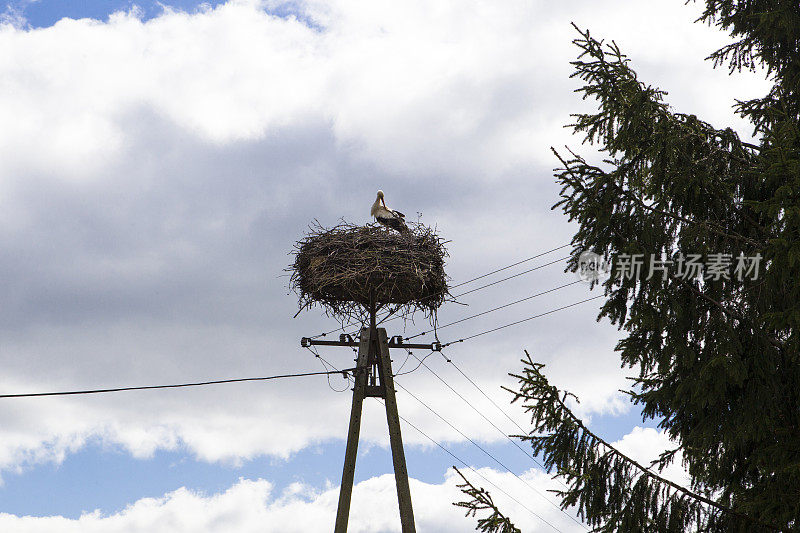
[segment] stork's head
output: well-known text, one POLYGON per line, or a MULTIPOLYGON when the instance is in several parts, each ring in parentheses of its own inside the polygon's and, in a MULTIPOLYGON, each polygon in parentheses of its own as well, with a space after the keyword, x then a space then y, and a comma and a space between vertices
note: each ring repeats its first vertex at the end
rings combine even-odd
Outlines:
POLYGON ((378 190, 377 193, 377 201, 379 201, 385 206, 384 194, 382 190, 378 190))

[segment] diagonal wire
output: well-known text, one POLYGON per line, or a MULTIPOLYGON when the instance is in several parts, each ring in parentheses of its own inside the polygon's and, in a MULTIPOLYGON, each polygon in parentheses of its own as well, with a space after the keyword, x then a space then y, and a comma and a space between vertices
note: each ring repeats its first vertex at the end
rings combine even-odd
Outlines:
MULTIPOLYGON (((489 457, 502 468, 513 475, 551 505, 570 518, 576 523, 586 528, 586 526, 570 515, 531 484, 513 471, 507 466, 474 440, 456 427, 417 396, 397 381, 394 383, 451 428, 489 457)), ((500 429, 485 417, 487 421, 507 438, 509 438, 500 429)), ((463 399, 464 398, 442 380, 446 385, 463 399)), ((526 453, 526 456, 531 457, 539 465, 538 461, 526 453)), ((483 416, 478 410, 473 407, 474 410, 483 416)), ((471 407, 473 406, 467 402, 471 407)))
POLYGON ((395 372, 397 372, 393 375, 401 375, 403 374, 399 374, 405 366, 409 360, 413 353, 411 350, 406 348, 407 355, 406 356, 403 362, 395 372))
POLYGON ((498 284, 521 276, 568 259, 571 256, 566 256, 523 271, 515 274, 478 287, 461 293, 453 297, 456 298, 473 293, 478 291, 498 284))
MULTIPOLYGON (((543 464, 532 454, 524 449, 519 443, 500 428, 471 402, 455 389, 443 378, 422 360, 419 366, 423 366, 434 376, 488 423, 524 454, 529 458, 540 468, 546 472, 547 470, 543 464)), ((472 380, 470 380, 476 388, 478 388, 482 394, 514 424, 523 434, 527 432, 478 387, 472 380)), ((455 366, 451 359, 442 353, 444 359, 455 366)), ((563 487, 568 488, 564 483, 559 480, 563 487)), ((466 376, 462 371, 462 375, 466 376)))
MULTIPOLYGON (((536 465, 543 470, 546 471, 545 467, 536 458, 536 457, 521 447, 519 443, 509 436, 500 428, 494 423, 476 407, 437 373, 421 360, 420 362, 420 366, 424 366, 427 370, 474 411, 519 449, 528 457, 533 460, 536 465)), ((449 361, 451 360, 442 354, 445 359, 449 361)))
POLYGON ((465 373, 461 369, 460 367, 455 364, 451 358, 445 357, 446 361, 452 365, 464 378, 468 381, 500 412, 524 434, 528 432, 520 426, 518 422, 515 420, 500 406, 489 396, 484 391, 480 386, 465 373))
MULTIPOLYGON (((477 470, 468 464, 462 459, 449 450, 420 429, 406 418, 398 414, 399 418, 407 425, 411 427, 457 461, 482 479, 487 483, 503 494, 556 531, 561 532, 561 531, 541 516, 521 502, 499 486, 491 481, 477 470)), ((380 404, 385 405, 380 398, 375 398, 380 404)))
POLYGON ((570 246, 570 244, 565 244, 558 247, 534 255, 522 260, 503 267, 473 278, 467 281, 455 285, 449 288, 454 288, 465 285, 492 275, 535 259, 570 246))
POLYGON ((341 372, 344 376, 347 381, 347 384, 344 389, 338 389, 333 386, 330 380, 330 374, 327 375, 327 383, 330 389, 335 392, 340 393, 344 392, 348 390, 350 385, 350 381, 347 373, 343 372, 337 370, 335 366, 330 363, 318 353, 319 352, 311 347, 306 347, 306 349, 312 353, 320 362, 326 370, 333 369, 334 371, 341 372))
MULTIPOLYGON (((394 374, 394 376, 401 376, 413 373, 423 364, 425 360, 431 356, 435 351, 431 349, 430 353, 426 354, 421 360, 409 350, 409 356, 413 356, 419 363, 418 365, 411 370, 406 372, 398 373, 394 374)), ((399 372, 406 363, 408 359, 408 357, 397 371, 399 372)))
POLYGON ((569 308, 606 296, 602 294, 567 305, 519 320, 466 337, 440 345, 443 348, 458 343, 464 342, 468 340, 516 325, 569 308))
MULTIPOLYGON (((497 311, 532 299, 582 282, 577 280, 572 282, 541 292, 529 296, 476 314, 448 323, 443 325, 437 326, 436 331, 453 325, 497 311)), ((435 331, 434 328, 408 337, 404 337, 404 340, 409 340, 435 331)))

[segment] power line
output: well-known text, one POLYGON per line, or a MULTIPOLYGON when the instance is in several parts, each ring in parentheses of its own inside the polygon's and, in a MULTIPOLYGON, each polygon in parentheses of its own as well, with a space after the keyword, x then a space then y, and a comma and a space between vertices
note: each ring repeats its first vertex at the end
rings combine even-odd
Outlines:
POLYGON ((177 388, 203 386, 216 384, 271 380, 321 375, 342 374, 355 371, 358 368, 349 368, 349 369, 321 372, 312 372, 292 374, 287 374, 259 377, 240 378, 188 383, 163 385, 141 386, 86 390, 53 392, 28 393, 20 394, 6 394, 0 395, 0 398, 11 398, 34 397, 76 395, 116 392, 127 391, 177 388))
MULTIPOLYGON (((423 366, 442 383, 488 423, 499 433, 510 442, 526 456, 532 460, 538 467, 545 471, 547 470, 534 456, 521 447, 519 443, 508 435, 472 403, 456 390, 443 378, 426 364, 422 359, 419 366, 423 366)), ((512 422, 519 428, 522 433, 526 432, 512 419, 512 422)), ((451 359, 442 354, 448 362, 452 362, 451 359)), ((483 394, 499 409, 496 403, 483 394)), ((586 526, 573 518, 572 519, 584 527, 586 526)), ((563 486, 567 486, 561 482, 563 486)))
POLYGON ((393 375, 404 375, 400 373, 409 360, 412 355, 412 351, 406 348, 407 354, 402 364, 395 370, 394 369, 395 374, 393 375))
POLYGON ((355 325, 362 324, 361 322, 352 322, 341 326, 335 329, 325 332, 310 337, 308 338, 315 339, 320 337, 324 337, 332 333, 339 331, 344 330, 355 325))
MULTIPOLYGON (((451 289, 465 285, 494 274, 543 256, 570 246, 570 244, 565 244, 555 248, 539 253, 516 262, 494 270, 455 285, 448 288, 451 289)), ((357 322, 353 322, 335 329, 310 337, 313 339, 326 336, 337 331, 343 330, 349 327, 357 324, 357 322)), ((428 298, 435 296, 440 293, 436 293, 428 296, 428 298)), ((388 315, 381 320, 381 322, 385 321, 388 317, 388 315)), ((532 269, 519 275, 532 271, 537 269, 532 269)), ((492 285, 492 283, 483 287, 484 288, 492 285)), ((467 291, 471 293, 476 291, 467 291)), ((563 258, 555 262, 563 260, 563 258)), ((458 296, 463 296, 465 293, 458 296)))
MULTIPOLYGON (((543 470, 546 470, 544 466, 531 454, 524 450, 515 440, 510 437, 501 429, 496 425, 461 394, 457 391, 443 378, 426 364, 422 361, 420 361, 420 366, 423 366, 434 376, 464 402, 474 411, 496 429, 500 433, 513 444, 543 470)), ((450 359, 443 355, 446 360, 450 362, 450 359)))
POLYGON ((463 292, 453 297, 456 298, 473 293, 478 291, 498 284, 521 276, 529 273, 565 260, 570 258, 566 256, 547 263, 528 269, 518 273, 482 286, 463 292))
MULTIPOLYGON (((325 358, 320 355, 316 349, 312 349, 312 347, 306 347, 306 349, 314 355, 320 362, 326 370, 333 369, 334 371, 341 372, 335 366, 328 362, 325 358)), ((346 386, 342 389, 338 389, 333 386, 330 379, 330 374, 326 376, 327 380, 328 387, 335 392, 340 393, 344 392, 348 390, 350 386, 349 374, 343 373, 347 382, 346 386)))
POLYGON ((570 283, 562 285, 546 291, 540 292, 518 300, 493 308, 483 312, 479 313, 442 325, 437 326, 435 329, 428 330, 408 337, 404 337, 404 340, 408 340, 431 333, 462 322, 488 314, 492 312, 506 308, 558 290, 580 283, 581 283, 580 279, 570 283))
MULTIPOLYGON (((406 418, 401 415, 397 415, 406 424, 411 427, 457 461, 482 479, 487 483, 516 503, 537 518, 542 521, 556 531, 562 532, 534 511, 521 502, 499 486, 491 481, 470 465, 420 429, 406 418)), ((383 404, 380 398, 375 398, 379 403, 383 404)))
POLYGON ((456 365, 451 358, 445 357, 446 361, 452 365, 464 378, 468 381, 499 411, 511 422, 518 428, 521 433, 527 433, 525 429, 522 428, 516 420, 515 420, 489 396, 485 393, 483 389, 456 365))
MULTIPOLYGON (((570 516, 566 512, 540 492, 540 491, 513 471, 490 452, 485 449, 446 419, 417 396, 410 391, 397 381, 393 382, 452 429, 459 434, 505 470, 514 476, 550 504, 564 514, 570 516)), ((577 523, 583 525, 574 518, 572 519, 577 523)))
POLYGON ((450 287, 451 289, 468 284, 481 279, 527 262, 570 246, 570 244, 565 244, 560 246, 532 256, 522 260, 503 267, 482 275, 476 277, 469 280, 450 287))
POLYGON ((605 296, 601 294, 590 298, 586 299, 542 313, 491 329, 454 341, 442 344, 442 348, 458 343, 459 343, 512 326, 544 316, 569 308, 570 308, 605 296))
POLYGON ((409 351, 409 357, 412 356, 420 363, 411 370, 406 372, 399 372, 408 360, 408 356, 402 365, 398 369, 398 373, 394 374, 395 377, 410 374, 416 371, 420 366, 424 364, 424 361, 432 355, 432 354, 436 352, 432 350, 431 352, 427 354, 421 359, 420 359, 413 354, 413 352, 409 351))
MULTIPOLYGON (((536 457, 528 452, 515 440, 500 428, 471 402, 454 388, 443 378, 425 363, 417 358, 420 362, 418 366, 423 366, 434 376, 488 423, 499 433, 510 442, 526 456, 532 460, 536 465, 544 471, 548 471, 536 457)), ((522 434, 527 432, 502 409, 468 377, 456 367, 462 375, 466 378, 499 410, 519 429, 522 434)), ((444 359, 455 367, 455 363, 451 362, 453 360, 442 353, 444 359)), ((559 480, 560 483, 566 488, 565 484, 559 480)))

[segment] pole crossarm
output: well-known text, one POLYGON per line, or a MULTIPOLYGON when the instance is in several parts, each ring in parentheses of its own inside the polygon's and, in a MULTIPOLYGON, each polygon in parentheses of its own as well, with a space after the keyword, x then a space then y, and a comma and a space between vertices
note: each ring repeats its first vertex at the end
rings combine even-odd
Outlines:
MULTIPOLYGON (((359 347, 359 342, 354 340, 348 335, 340 335, 340 341, 318 340, 307 337, 301 338, 301 347, 320 346, 355 347, 359 347)), ((405 343, 400 335, 392 338, 388 343, 388 348, 421 349, 435 351, 441 351, 442 344, 438 341, 429 343, 405 343)))

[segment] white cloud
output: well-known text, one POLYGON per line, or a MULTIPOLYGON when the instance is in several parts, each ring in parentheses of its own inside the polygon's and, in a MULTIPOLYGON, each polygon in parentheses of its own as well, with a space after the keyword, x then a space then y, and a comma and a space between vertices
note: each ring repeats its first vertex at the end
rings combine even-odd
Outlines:
MULTIPOLYGON (((459 281, 567 241, 573 228, 548 208, 558 199, 548 147, 570 140, 561 126, 577 107, 568 63, 573 57, 571 18, 620 41, 677 100, 723 124, 729 117, 729 100, 698 88, 712 87, 732 96, 756 83, 742 76, 734 83, 698 63, 697 52, 715 40, 714 30, 691 24, 692 10, 674 2, 643 3, 630 1, 555 5, 549 2, 402 4, 345 2, 303 5, 304 17, 272 17, 255 0, 240 0, 194 14, 169 12, 143 23, 134 12, 115 14, 108 22, 64 20, 47 29, 0 27, 0 277, 3 391, 15 392, 177 382, 319 369, 311 356, 297 347, 298 338, 333 327, 315 313, 291 321, 295 308, 282 273, 292 244, 312 218, 365 220, 374 189, 384 188, 398 208, 420 211, 451 240, 448 272, 459 281), (616 20, 649 21, 656 11, 661 24, 619 24, 616 20)), ((344 436, 349 399, 315 380, 85 398, 18 400, 0 414, 0 470, 60 458, 93 439, 120 444, 139 457, 184 445, 203 461, 235 461, 264 454, 285 456, 315 442, 344 436)), ((623 377, 613 347, 617 332, 593 321, 596 308, 587 305, 455 346, 448 352, 501 403, 508 400, 498 385, 514 385, 505 372, 517 370, 523 347, 546 364, 554 383, 581 396, 583 415, 624 411, 618 392, 623 377)), ((441 320, 452 320, 565 282, 557 266, 464 299, 471 307, 442 309, 441 320)), ((501 439, 422 370, 403 381, 472 435, 486 440, 501 439)), ((585 290, 575 288, 442 331, 453 339, 585 298, 585 290)), ((460 439, 400 394, 401 409, 439 440, 460 439)), ((368 413, 363 436, 372 442, 385 442, 385 421, 368 413)), ((350 365, 349 351, 329 355, 341 367, 350 365)), ((411 446, 425 441, 411 432, 406 439, 411 446)))
MULTIPOLYGON (((182 488, 158 498, 146 498, 136 501, 118 513, 106 515, 96 511, 71 520, 63 517, 21 517, 0 513, 0 529, 20 533, 139 533, 193 533, 200 531, 211 533, 252 532, 300 533, 330 531, 335 520, 339 487, 316 488, 299 483, 292 484, 281 493, 275 493, 272 484, 265 480, 241 480, 222 493, 211 495, 202 494, 182 488)), ((461 509, 451 503, 465 499, 455 484, 460 481, 451 470, 441 484, 428 484, 411 479, 411 487, 417 531, 460 532, 474 529, 475 519, 465 517, 461 509)), ((353 492, 348 530, 354 533, 385 533, 400 531, 394 476, 383 475, 356 484, 353 492)), ((490 491, 498 504, 525 532, 554 531, 545 521, 564 532, 584 530, 563 513, 543 500, 510 475, 499 473, 489 469, 480 469, 480 474, 493 483, 504 487, 522 501, 527 510, 511 501, 495 489, 490 491)), ((522 478, 542 489, 550 484, 548 476, 527 472, 522 478)), ((465 471, 475 485, 490 488, 475 472, 465 471)))
MULTIPOLYGON (((23 517, 0 513, 0 529, 22 533, 93 533, 135 533, 228 532, 273 531, 283 533, 329 531, 335 518, 339 487, 329 484, 319 487, 296 482, 277 493, 270 481, 242 479, 220 494, 204 494, 182 488, 158 498, 142 498, 116 513, 87 512, 75 520, 62 517, 23 517)), ((512 474, 488 468, 473 470, 462 467, 462 471, 475 486, 487 489, 502 512, 524 531, 584 531, 571 512, 564 513, 556 507, 557 499, 548 490, 563 487, 548 475, 535 469, 522 472, 519 479, 512 474)), ((475 519, 465 517, 463 511, 451 503, 467 499, 456 486, 462 480, 449 469, 440 484, 410 480, 416 525, 419 531, 458 532, 474 529, 475 519)), ((349 530, 358 533, 394 532, 400 530, 394 476, 386 474, 356 484, 353 491, 349 530)), ((644 465, 671 446, 664 433, 653 429, 637 427, 612 445, 644 465)), ((685 486, 686 474, 676 463, 664 473, 668 478, 685 486)))
MULTIPOLYGON (((631 432, 618 441, 611 444, 619 450, 645 467, 649 467, 651 462, 657 459, 661 453, 676 448, 676 443, 670 440, 665 431, 649 428, 635 427, 631 432)), ((682 454, 679 452, 675 454, 673 462, 660 473, 655 467, 653 471, 673 482, 689 489, 691 477, 682 465, 682 454)))

